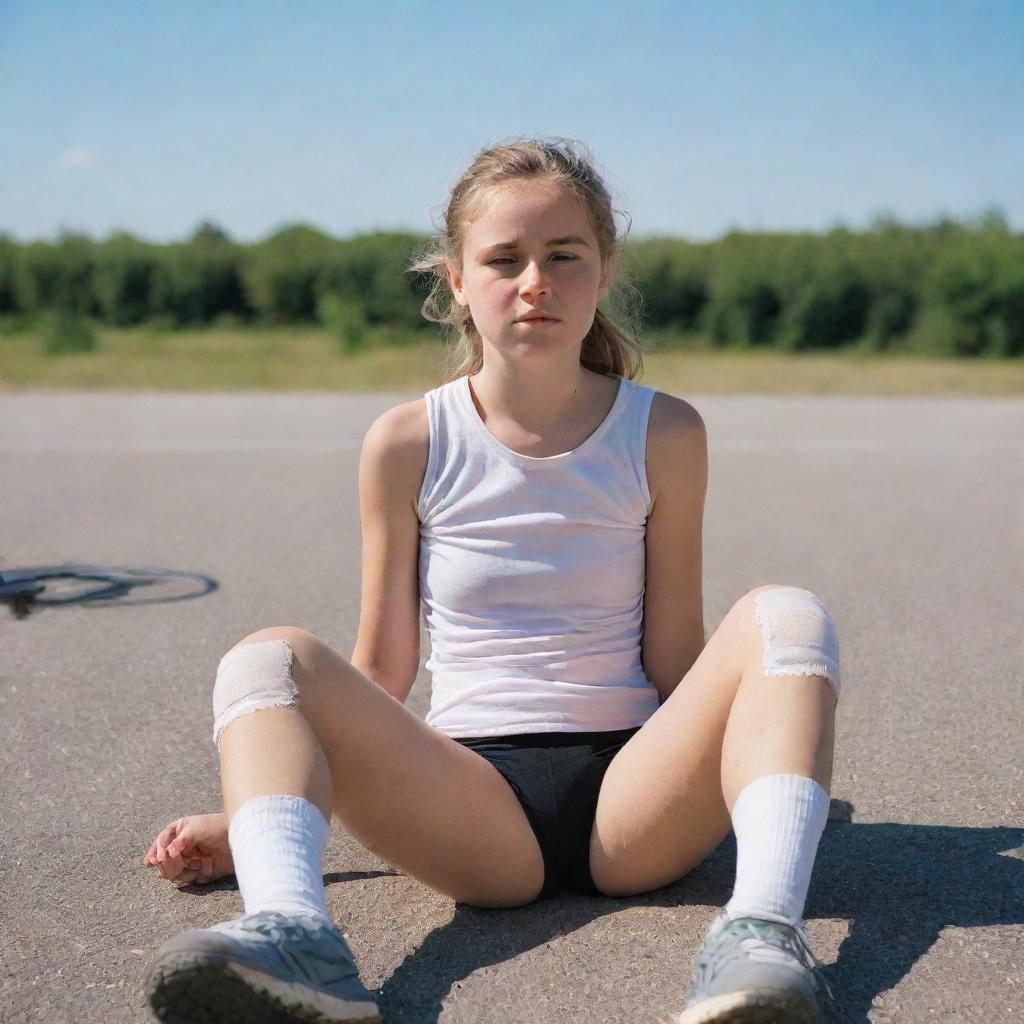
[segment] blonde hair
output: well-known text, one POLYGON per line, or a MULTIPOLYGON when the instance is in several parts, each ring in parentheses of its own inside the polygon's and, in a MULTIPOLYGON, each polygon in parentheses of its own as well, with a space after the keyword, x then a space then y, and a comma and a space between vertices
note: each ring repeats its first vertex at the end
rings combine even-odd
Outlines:
POLYGON ((617 235, 610 195, 594 166, 591 152, 582 142, 557 137, 552 139, 516 138, 479 151, 454 186, 444 209, 444 223, 427 248, 415 254, 406 272, 433 275, 432 289, 420 308, 423 316, 447 329, 447 362, 441 384, 478 372, 483 364, 483 344, 468 307, 455 302, 445 264, 462 269, 467 219, 485 193, 492 188, 523 180, 560 185, 574 195, 587 215, 598 242, 601 259, 611 264, 607 302, 614 312, 608 312, 598 306, 592 326, 582 342, 580 361, 585 368, 609 376, 638 377, 642 372, 643 346, 638 336, 639 321, 628 300, 640 294, 619 275, 619 257, 632 220, 621 238, 617 235))

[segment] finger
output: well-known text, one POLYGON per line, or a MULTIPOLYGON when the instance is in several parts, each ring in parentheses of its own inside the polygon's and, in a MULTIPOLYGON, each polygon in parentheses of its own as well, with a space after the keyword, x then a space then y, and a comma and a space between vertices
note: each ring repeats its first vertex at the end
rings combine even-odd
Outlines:
POLYGON ((179 860, 177 863, 166 859, 162 866, 164 875, 168 880, 175 881, 179 880, 182 873, 182 868, 179 860))
POLYGON ((182 823, 183 819, 178 819, 164 828, 158 836, 156 841, 157 845, 158 853, 169 845, 178 836, 182 823))
POLYGON ((182 865, 181 859, 175 857, 165 848, 158 856, 157 863, 162 876, 169 879, 173 879, 181 871, 182 865))
POLYGON ((173 857, 183 853, 189 853, 195 845, 193 830, 186 822, 180 829, 177 834, 168 844, 168 850, 173 857))
POLYGON ((187 840, 180 836, 171 839, 163 848, 162 853, 162 859, 173 859, 179 856, 184 848, 187 844, 187 840))

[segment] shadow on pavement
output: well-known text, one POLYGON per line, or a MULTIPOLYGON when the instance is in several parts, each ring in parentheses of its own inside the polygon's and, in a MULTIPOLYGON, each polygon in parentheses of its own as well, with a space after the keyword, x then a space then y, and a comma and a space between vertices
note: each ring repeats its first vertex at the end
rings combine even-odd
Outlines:
MULTIPOLYGON (((851 1021, 866 1022, 875 997, 897 985, 946 928, 1012 924, 1024 922, 1024 830, 1003 827, 981 828, 873 823, 830 822, 820 842, 804 919, 833 918, 850 920, 850 932, 841 945, 837 961, 824 968, 825 976, 851 1021)), ((457 904, 452 920, 430 934, 416 952, 405 959, 381 988, 380 1004, 387 1020, 396 1024, 426 1024, 437 1021, 452 986, 480 968, 499 963, 571 932, 604 915, 631 906, 722 906, 729 900, 735 872, 735 842, 731 833, 709 857, 684 879, 651 893, 624 899, 567 895, 509 910, 489 910, 457 904)))
POLYGON ((20 620, 44 607, 75 606, 123 607, 133 605, 176 602, 200 597, 220 589, 217 581, 203 574, 152 567, 125 567, 65 563, 61 565, 6 569, 0 575, 0 604, 7 604, 16 618, 20 620), (130 597, 133 590, 145 587, 155 588, 148 597, 130 597))

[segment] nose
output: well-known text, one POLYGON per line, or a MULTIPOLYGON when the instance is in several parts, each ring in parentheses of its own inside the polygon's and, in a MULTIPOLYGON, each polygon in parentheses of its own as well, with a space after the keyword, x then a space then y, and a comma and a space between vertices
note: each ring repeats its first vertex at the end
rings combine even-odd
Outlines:
POLYGON ((537 295, 550 295, 550 287, 545 274, 539 264, 532 262, 527 264, 520 287, 521 294, 525 299, 533 300, 537 295))

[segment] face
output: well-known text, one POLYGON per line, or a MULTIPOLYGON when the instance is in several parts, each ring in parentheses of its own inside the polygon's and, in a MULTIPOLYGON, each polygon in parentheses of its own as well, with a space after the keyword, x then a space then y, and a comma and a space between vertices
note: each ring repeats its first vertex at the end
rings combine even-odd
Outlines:
POLYGON ((487 192, 465 230, 462 273, 449 265, 449 279, 457 303, 468 306, 483 341, 516 358, 542 358, 579 349, 592 324, 598 302, 607 294, 609 271, 600 256, 597 239, 583 209, 568 191, 549 183, 520 182, 487 192), (521 318, 539 313, 549 314, 548 321, 526 322, 521 318))

